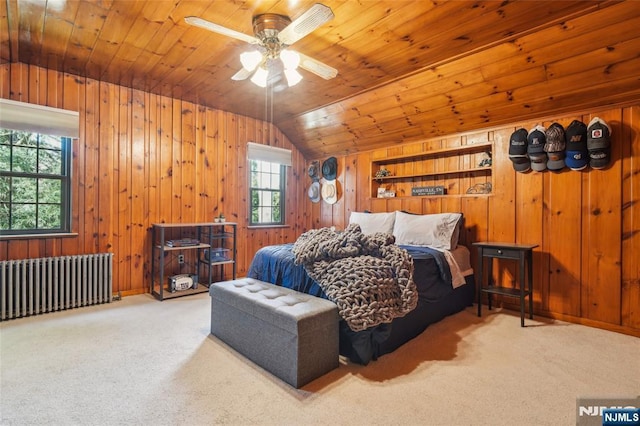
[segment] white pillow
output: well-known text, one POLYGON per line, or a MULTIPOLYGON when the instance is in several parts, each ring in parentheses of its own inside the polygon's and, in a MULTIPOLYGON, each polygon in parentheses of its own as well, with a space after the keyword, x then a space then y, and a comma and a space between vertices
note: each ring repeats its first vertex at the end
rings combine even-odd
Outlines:
POLYGON ((351 212, 349 224, 357 223, 360 227, 363 234, 367 235, 379 232, 392 234, 394 228, 395 216, 396 218, 395 212, 385 213, 373 213, 351 212))
POLYGON ((456 249, 459 236, 459 226, 462 213, 449 213, 418 215, 414 215, 396 211, 396 215, 393 232, 396 239, 396 244, 402 245, 425 246, 442 249, 451 250, 456 249))

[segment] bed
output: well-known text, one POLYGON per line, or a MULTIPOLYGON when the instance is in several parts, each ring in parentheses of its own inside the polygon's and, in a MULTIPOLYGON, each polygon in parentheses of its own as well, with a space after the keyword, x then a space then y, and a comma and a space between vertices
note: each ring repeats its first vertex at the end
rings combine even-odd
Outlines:
MULTIPOLYGON (((394 235, 397 246, 407 251, 413 263, 413 279, 417 293, 417 304, 409 312, 390 321, 362 330, 354 331, 345 320, 340 320, 340 354, 359 364, 367 364, 380 356, 391 352, 421 333, 430 325, 473 304, 475 284, 468 249, 457 242, 463 216, 457 214, 452 218, 440 215, 410 215, 400 212, 361 215, 357 213, 351 215, 350 224, 358 224, 364 234, 370 235, 380 232, 394 235), (437 236, 429 235, 431 228, 435 229, 437 236), (443 227, 443 217, 451 223, 443 227), (422 228, 422 232, 415 231, 422 228)), ((315 296, 330 299, 319 283, 311 277, 308 270, 301 264, 296 264, 295 243, 262 247, 254 256, 246 276, 315 296)))

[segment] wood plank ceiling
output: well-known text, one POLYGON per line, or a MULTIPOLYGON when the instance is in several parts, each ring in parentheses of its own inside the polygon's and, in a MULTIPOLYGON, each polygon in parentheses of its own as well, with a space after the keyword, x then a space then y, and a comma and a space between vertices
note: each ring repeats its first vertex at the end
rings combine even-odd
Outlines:
POLYGON ((184 18, 191 14, 253 36, 252 16, 266 12, 286 15, 295 19, 316 1, 164 0, 133 1, 129 0, 50 0, 46 1, 9 0, 0 2, 0 63, 23 62, 203 104, 212 107, 274 122, 309 159, 362 151, 404 142, 586 108, 638 100, 640 93, 640 5, 634 1, 413 1, 321 0, 335 13, 335 18, 298 42, 294 48, 339 70, 337 78, 327 81, 303 70, 304 81, 288 89, 283 80, 275 81, 270 90, 259 88, 249 81, 233 81, 229 78, 240 68, 239 54, 252 48, 246 43, 185 24, 184 18))

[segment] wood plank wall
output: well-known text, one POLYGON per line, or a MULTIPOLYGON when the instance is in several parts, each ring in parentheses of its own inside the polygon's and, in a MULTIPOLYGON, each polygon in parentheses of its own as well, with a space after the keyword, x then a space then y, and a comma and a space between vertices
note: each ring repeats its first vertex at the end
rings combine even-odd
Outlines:
MULTIPOLYGON (((618 108, 605 108, 574 115, 544 118, 539 121, 524 122, 478 132, 455 135, 340 157, 338 175, 342 196, 336 204, 329 205, 323 202, 311 205, 311 220, 314 227, 333 225, 344 228, 351 212, 369 210, 373 212, 403 210, 421 214, 456 211, 464 212, 466 229, 461 241, 470 247, 472 242, 488 240, 539 244, 534 251, 534 309, 537 314, 640 336, 640 149, 640 104, 618 108), (371 160, 413 153, 418 146, 428 150, 479 142, 493 142, 493 193, 489 195, 380 199, 370 198, 371 160), (515 173, 508 157, 508 146, 511 133, 520 126, 528 130, 538 123, 548 126, 555 121, 567 127, 574 118, 587 123, 595 116, 603 118, 612 128, 612 162, 606 169, 577 171, 515 173)), ((495 279, 503 285, 514 285, 517 273, 515 265, 510 261, 495 262, 494 269, 495 279)), ((461 192, 475 182, 464 176, 456 183, 454 178, 441 183, 456 187, 461 192)), ((515 308, 514 299, 501 299, 504 306, 515 308)), ((476 251, 472 249, 473 265, 477 265, 476 251)))
POLYGON ((305 182, 300 180, 299 172, 305 170, 305 160, 280 131, 269 123, 174 99, 28 65, 16 63, 0 65, 0 97, 9 99, 80 111, 80 138, 73 146, 73 212, 72 227, 77 237, 28 239, 0 241, 0 259, 16 259, 104 252, 114 252, 114 290, 124 295, 148 292, 150 228, 154 222, 206 222, 223 212, 228 221, 238 222, 238 275, 243 276, 256 250, 265 245, 293 241, 311 223, 304 210, 307 203, 305 182), (293 165, 287 174, 287 227, 248 229, 246 146, 247 140, 293 150, 293 165))
MULTIPOLYGON (((155 222, 209 221, 220 212, 239 224, 238 275, 243 276, 256 250, 262 246, 292 241, 304 231, 313 227, 347 225, 350 211, 383 211, 406 210, 418 213, 462 211, 466 218, 465 244, 485 240, 528 242, 540 244, 534 255, 535 311, 542 315, 628 333, 640 335, 640 206, 640 105, 599 110, 573 116, 551 117, 540 121, 546 125, 555 120, 566 126, 576 117, 586 123, 597 114, 613 126, 613 162, 606 170, 569 171, 515 174, 507 155, 509 136, 516 127, 532 128, 536 121, 525 122, 488 130, 423 141, 426 146, 436 148, 486 141, 494 142, 493 195, 481 196, 376 200, 370 198, 371 159, 416 151, 415 143, 339 157, 338 179, 341 196, 337 204, 311 203, 305 194, 310 181, 306 174, 307 162, 280 131, 268 123, 174 99, 25 64, 1 64, 0 69, 0 97, 80 111, 80 139, 74 147, 73 229, 78 237, 0 241, 0 260, 101 252, 114 252, 114 289, 124 295, 148 292, 150 226, 155 222), (247 140, 293 149, 293 165, 287 177, 287 227, 248 229, 247 184, 245 155, 247 140)), ((504 285, 514 282, 515 267, 507 262, 496 266, 496 276, 504 285)), ((471 181, 464 177, 457 185, 467 187, 471 181)))

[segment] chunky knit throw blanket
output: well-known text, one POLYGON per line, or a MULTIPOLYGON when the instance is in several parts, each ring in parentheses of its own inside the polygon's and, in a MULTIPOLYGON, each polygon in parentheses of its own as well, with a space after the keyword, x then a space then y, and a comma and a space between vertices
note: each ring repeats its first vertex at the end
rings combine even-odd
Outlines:
POLYGON ((396 245, 393 235, 381 233, 366 235, 362 233, 359 224, 350 224, 344 232, 337 232, 329 228, 314 229, 302 234, 295 243, 293 249, 296 264, 302 264, 311 278, 317 282, 330 300, 337 304, 339 313, 353 331, 361 331, 405 315, 416 307, 418 296, 417 289, 413 280, 413 260, 407 252, 396 245))

